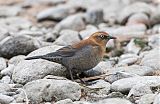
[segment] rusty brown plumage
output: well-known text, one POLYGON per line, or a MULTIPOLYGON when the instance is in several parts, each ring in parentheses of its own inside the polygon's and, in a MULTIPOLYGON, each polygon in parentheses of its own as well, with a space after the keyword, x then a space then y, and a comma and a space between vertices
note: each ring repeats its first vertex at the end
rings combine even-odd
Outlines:
POLYGON ((115 37, 110 36, 108 33, 104 32, 95 32, 87 39, 80 41, 79 43, 67 46, 60 49, 55 52, 50 53, 45 55, 39 56, 35 56, 26 58, 26 60, 37 59, 43 59, 55 62, 61 64, 67 68, 70 74, 72 80, 73 78, 73 74, 82 73, 80 72, 86 71, 94 67, 100 62, 104 55, 107 42, 111 39, 115 39, 115 37))

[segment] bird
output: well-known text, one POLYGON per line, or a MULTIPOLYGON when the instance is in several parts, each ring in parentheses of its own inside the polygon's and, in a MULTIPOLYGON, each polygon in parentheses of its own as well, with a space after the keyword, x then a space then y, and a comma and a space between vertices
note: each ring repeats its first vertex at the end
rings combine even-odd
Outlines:
POLYGON ((49 61, 58 63, 64 66, 68 70, 70 77, 71 80, 75 80, 73 79, 73 75, 79 74, 85 71, 89 70, 93 68, 102 60, 105 53, 106 47, 107 42, 111 39, 115 39, 117 38, 110 35, 106 32, 102 31, 99 31, 94 33, 89 36, 89 38, 82 40, 79 42, 71 45, 65 46, 61 48, 54 52, 49 53, 45 55, 35 56, 29 57, 24 60, 41 59, 47 60, 49 61))

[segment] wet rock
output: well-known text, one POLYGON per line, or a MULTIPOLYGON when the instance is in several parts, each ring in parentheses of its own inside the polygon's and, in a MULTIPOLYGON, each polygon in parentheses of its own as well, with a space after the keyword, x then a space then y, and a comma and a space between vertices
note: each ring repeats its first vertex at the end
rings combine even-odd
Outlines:
POLYGON ((79 35, 78 32, 71 30, 62 30, 60 33, 60 35, 56 40, 54 43, 55 45, 59 45, 64 46, 71 45, 80 41, 79 35))
POLYGON ((1 71, 7 67, 7 64, 5 59, 1 57, 0 58, 0 71, 1 71))
POLYGON ((129 100, 118 98, 110 98, 106 99, 99 101, 93 104, 132 104, 129 100))
POLYGON ((84 18, 82 14, 77 14, 69 16, 68 17, 64 19, 56 25, 54 29, 58 31, 60 31, 64 29, 69 29, 77 31, 81 31, 81 30, 85 29, 85 23, 83 18, 84 18))
POLYGON ((119 14, 119 18, 118 19, 119 23, 124 24, 126 23, 128 18, 133 14, 138 13, 144 13, 148 15, 152 15, 151 14, 154 8, 150 5, 146 3, 142 2, 136 2, 132 4, 125 7, 119 14), (133 9, 134 8, 136 9, 133 9))
POLYGON ((160 66, 159 61, 159 57, 157 56, 160 56, 160 54, 159 50, 160 48, 155 48, 155 49, 152 50, 147 52, 142 59, 140 65, 142 65, 146 66, 151 67, 156 70, 159 70, 160 66))
POLYGON ((2 70, 0 74, 2 75, 6 75, 11 76, 13 72, 15 66, 13 64, 9 64, 8 67, 3 70, 2 70))
POLYGON ((153 103, 154 99, 156 95, 157 94, 145 94, 147 95, 143 95, 138 101, 135 101, 139 104, 149 104, 153 103))
POLYGON ((153 48, 160 47, 160 35, 158 34, 150 36, 149 35, 148 41, 150 42, 148 44, 153 48))
POLYGON ((0 103, 3 104, 11 104, 9 103, 14 102, 14 98, 6 95, 4 95, 0 93, 0 103))
POLYGON ((17 6, 1 6, 0 9, 0 17, 4 17, 15 16, 21 11, 21 8, 17 6))
POLYGON ((7 57, 5 58, 10 58, 17 55, 21 55, 21 54, 25 55, 33 51, 38 48, 39 48, 39 45, 36 40, 33 39, 29 37, 25 36, 18 36, 16 37, 10 37, 4 40, 3 39, 3 43, 1 40, 0 47, 0 56, 7 57))
POLYGON ((36 59, 38 60, 28 60, 22 61, 16 66, 15 66, 12 77, 13 81, 21 84, 24 84, 28 82, 33 80, 40 79, 50 74, 51 75, 62 76, 66 76, 66 68, 63 66, 57 63, 52 62, 41 59, 36 59))
POLYGON ((50 20, 51 19, 52 20, 59 21, 76 12, 76 9, 68 5, 58 5, 58 6, 47 9, 42 11, 37 15, 37 19, 40 21, 41 20, 48 20, 46 19, 50 20))
POLYGON ((36 80, 28 83, 23 87, 27 94, 29 99, 33 102, 39 103, 43 101, 52 101, 52 100, 56 101, 66 99, 68 98, 72 100, 78 100, 80 97, 81 92, 80 87, 78 83, 67 80, 63 80, 47 79, 39 79, 41 80, 36 80))
POLYGON ((56 104, 74 104, 71 99, 63 99, 65 100, 61 100, 55 103, 56 104))
POLYGON ((150 86, 154 86, 159 84, 160 82, 160 77, 158 76, 144 76, 142 77, 134 77, 121 79, 117 81, 113 82, 111 86, 112 90, 116 91, 120 91, 123 92, 128 91, 135 85, 142 84, 150 86))
POLYGON ((102 9, 90 9, 92 10, 88 10, 84 17, 86 22, 86 23, 91 24, 98 25, 98 24, 103 22, 104 21, 103 18, 103 13, 102 9))

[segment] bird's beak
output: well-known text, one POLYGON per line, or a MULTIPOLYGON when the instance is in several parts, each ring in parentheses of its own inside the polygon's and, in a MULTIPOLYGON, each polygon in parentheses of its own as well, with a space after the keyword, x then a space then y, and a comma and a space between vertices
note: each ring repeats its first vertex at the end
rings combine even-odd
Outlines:
POLYGON ((109 39, 116 39, 116 37, 110 36, 109 35, 109 39))

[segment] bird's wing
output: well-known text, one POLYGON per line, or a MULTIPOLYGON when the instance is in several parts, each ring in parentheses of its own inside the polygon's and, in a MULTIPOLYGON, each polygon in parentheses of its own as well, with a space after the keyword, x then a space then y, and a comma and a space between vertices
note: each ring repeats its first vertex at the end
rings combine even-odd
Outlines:
POLYGON ((73 56, 78 49, 74 48, 73 47, 69 45, 70 46, 63 47, 58 50, 55 52, 49 53, 44 56, 51 57, 59 56, 64 57, 69 57, 73 56))

